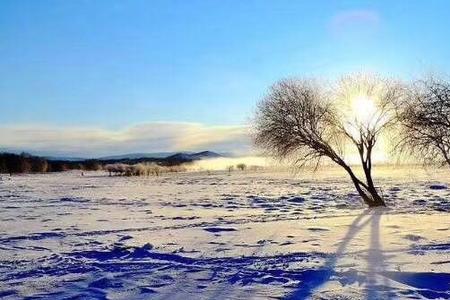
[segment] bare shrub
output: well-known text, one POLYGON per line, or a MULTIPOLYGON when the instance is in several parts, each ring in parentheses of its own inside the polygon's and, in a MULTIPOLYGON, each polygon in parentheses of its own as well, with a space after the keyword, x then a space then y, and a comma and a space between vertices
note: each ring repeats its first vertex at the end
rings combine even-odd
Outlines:
POLYGON ((180 165, 176 166, 161 166, 154 163, 140 163, 132 165, 128 165, 119 163, 115 164, 108 164, 103 168, 108 172, 110 176, 114 175, 125 176, 149 176, 151 175, 158 176, 163 173, 185 172, 187 170, 185 166, 180 165))
POLYGON ((450 168, 450 83, 442 79, 434 77, 430 77, 423 80, 417 81, 410 87, 408 95, 400 107, 398 114, 399 121, 401 125, 400 130, 401 136, 398 144, 399 152, 404 152, 425 163, 437 163, 441 165, 447 164, 450 168))
POLYGON ((109 172, 110 175, 114 174, 115 175, 123 175, 127 172, 128 166, 129 165, 118 163, 114 164, 109 164, 104 167, 105 170, 109 172))
POLYGON ((244 163, 240 163, 236 165, 236 168, 239 170, 243 171, 247 169, 247 165, 244 163))

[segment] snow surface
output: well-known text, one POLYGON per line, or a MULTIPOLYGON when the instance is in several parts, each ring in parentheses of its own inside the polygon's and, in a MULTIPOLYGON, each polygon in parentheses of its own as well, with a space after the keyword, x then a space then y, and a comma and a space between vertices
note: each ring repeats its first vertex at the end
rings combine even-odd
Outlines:
POLYGON ((378 173, 377 181, 388 200, 388 208, 368 210, 360 202, 347 178, 337 170, 323 170, 318 173, 256 172, 206 172, 170 174, 159 177, 108 177, 103 173, 87 173, 83 178, 79 172, 3 177, 0 184, 0 299, 163 299, 305 299, 450 299, 450 172, 446 170, 395 169, 387 168, 378 173))

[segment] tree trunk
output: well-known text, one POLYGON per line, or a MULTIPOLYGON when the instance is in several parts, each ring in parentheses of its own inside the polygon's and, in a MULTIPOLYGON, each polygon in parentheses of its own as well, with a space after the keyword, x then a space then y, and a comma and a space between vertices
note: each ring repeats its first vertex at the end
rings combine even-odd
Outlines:
MULTIPOLYGON (((370 207, 373 207, 386 206, 385 202, 384 201, 377 191, 373 184, 373 183, 369 186, 365 187, 362 185, 360 180, 356 177, 351 169, 347 166, 345 168, 349 174, 354 185, 358 193, 366 204, 370 207)), ((371 181, 372 183, 372 179, 369 173, 368 175, 371 181)))
POLYGON ((371 169, 367 168, 364 169, 366 177, 366 178, 368 185, 368 192, 370 193, 372 200, 372 205, 368 205, 371 207, 382 206, 386 206, 386 205, 382 197, 383 196, 380 196, 373 182, 373 180, 371 174, 371 169))
POLYGON ((352 178, 352 180, 359 194, 363 200, 369 207, 372 207, 387 206, 382 198, 378 193, 375 188, 366 189, 366 188, 361 186, 361 185, 357 179, 356 180, 352 178))
POLYGON ((371 207, 387 206, 386 205, 386 204, 382 197, 380 196, 376 190, 375 188, 373 191, 370 191, 371 196, 372 200, 371 204, 368 205, 371 207))

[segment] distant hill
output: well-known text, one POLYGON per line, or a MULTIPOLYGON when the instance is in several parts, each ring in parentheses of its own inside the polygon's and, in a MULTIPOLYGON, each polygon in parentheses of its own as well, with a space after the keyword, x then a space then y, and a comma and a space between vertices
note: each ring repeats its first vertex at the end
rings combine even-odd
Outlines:
POLYGON ((193 153, 187 153, 185 152, 177 153, 173 155, 166 157, 166 160, 173 161, 192 161, 211 158, 215 158, 222 157, 222 155, 211 151, 201 151, 203 152, 193 153))
POLYGON ((189 152, 181 152, 177 153, 164 157, 155 157, 151 155, 143 156, 138 154, 131 156, 126 155, 118 156, 106 159, 97 159, 97 161, 104 164, 119 163, 132 164, 150 162, 154 162, 163 165, 178 165, 184 163, 188 163, 199 160, 204 159, 222 157, 222 155, 211 151, 204 151, 195 153, 189 152))
POLYGON ((169 157, 170 156, 176 154, 176 152, 157 152, 155 153, 132 153, 119 155, 107 156, 98 158, 98 160, 115 160, 130 159, 151 158, 157 158, 157 159, 169 157))
POLYGON ((68 161, 72 162, 81 161, 87 160, 89 158, 64 156, 52 155, 46 153, 42 153, 34 151, 26 151, 10 148, 0 148, 0 154, 14 154, 19 155, 23 154, 31 156, 43 158, 48 160, 57 161, 68 161))
POLYGON ((51 161, 62 161, 75 162, 79 162, 87 160, 86 158, 74 157, 69 157, 61 156, 63 157, 55 156, 41 156, 44 158, 51 161))
POLYGON ((184 163, 188 163, 204 159, 222 157, 222 155, 211 151, 204 151, 200 152, 194 153, 181 152, 167 157, 163 159, 163 164, 172 165, 178 165, 184 163))
POLYGON ((187 163, 203 159, 223 157, 223 155, 210 151, 204 151, 200 152, 195 152, 197 153, 189 152, 167 153, 142 153, 121 155, 101 158, 96 160, 105 163, 114 163, 118 162, 121 163, 132 164, 146 162, 156 162, 165 165, 176 165, 184 163, 187 163))

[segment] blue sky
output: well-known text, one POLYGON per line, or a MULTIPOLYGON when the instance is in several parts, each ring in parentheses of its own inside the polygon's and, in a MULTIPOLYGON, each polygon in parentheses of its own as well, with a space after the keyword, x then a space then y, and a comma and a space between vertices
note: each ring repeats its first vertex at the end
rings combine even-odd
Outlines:
MULTIPOLYGON (((0 0, 0 128, 3 137, 0 147, 18 147, 41 151, 60 150, 65 153, 91 155, 115 152, 108 146, 90 151, 75 148, 61 141, 67 130, 80 136, 74 143, 85 143, 83 132, 104 132, 106 139, 113 140, 112 135, 120 135, 143 126, 150 128, 155 124, 177 124, 181 127, 192 126, 206 131, 226 127, 234 131, 237 125, 245 128, 257 102, 274 81, 289 76, 310 76, 333 77, 345 72, 368 71, 409 78, 429 72, 448 72, 449 62, 450 1, 263 1, 156 1, 16 1, 0 0), (41 141, 28 142, 35 129, 40 129, 41 141), (44 132, 52 132, 51 138, 44 132)), ((176 147, 156 144, 136 149, 117 149, 121 151, 172 150, 176 147)))

